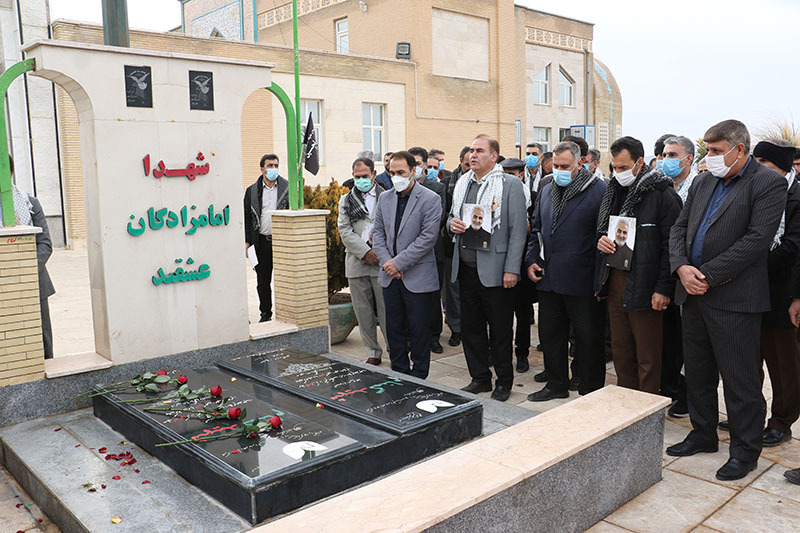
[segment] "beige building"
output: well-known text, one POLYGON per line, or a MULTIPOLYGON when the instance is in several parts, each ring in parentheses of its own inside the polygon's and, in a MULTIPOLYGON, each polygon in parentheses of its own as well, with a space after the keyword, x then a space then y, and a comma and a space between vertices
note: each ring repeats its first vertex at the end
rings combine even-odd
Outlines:
MULTIPOLYGON (((479 133, 497 136, 504 156, 515 156, 518 122, 522 147, 535 140, 551 148, 573 125, 593 125, 596 139, 587 139, 603 152, 621 131, 622 105, 619 90, 609 69, 594 58, 592 51, 593 25, 516 6, 512 0, 438 0, 435 5, 426 0, 301 0, 299 17, 301 110, 304 117, 312 113, 320 142, 321 168, 317 176, 305 175, 307 185, 347 179, 355 153, 367 148, 378 154, 417 145, 445 150, 448 168, 455 167, 459 150, 479 133), (409 59, 396 59, 398 44, 411 46, 409 59)), ((183 0, 183 33, 131 32, 131 47, 274 62, 272 77, 293 99, 293 59, 291 43, 291 3, 256 2, 258 41, 253 43, 252 4, 251 0, 183 0)), ((283 110, 271 93, 259 90, 251 94, 242 111, 242 188, 256 180, 260 156, 273 151, 286 161, 286 128, 283 110)), ((82 178, 75 108, 67 95, 57 89, 59 137, 62 158, 67 245, 80 248, 85 245, 82 178)), ((52 24, 53 38, 102 44, 102 27, 58 20, 52 24)))

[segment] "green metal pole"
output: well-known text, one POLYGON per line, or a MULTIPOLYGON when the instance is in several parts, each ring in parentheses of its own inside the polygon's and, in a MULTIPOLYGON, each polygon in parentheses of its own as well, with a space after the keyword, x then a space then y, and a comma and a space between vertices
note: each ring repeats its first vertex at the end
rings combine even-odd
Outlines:
MULTIPOLYGON (((302 123, 300 103, 300 89, 299 66, 298 41, 298 21, 297 0, 293 0, 293 36, 294 58, 295 105, 296 120, 297 158, 298 163, 302 158, 302 144, 301 127, 302 123)), ((301 165, 297 165, 297 172, 298 180, 296 185, 299 189, 299 197, 300 205, 303 206, 303 170, 301 165)))
POLYGON ((102 0, 103 26, 104 44, 123 47, 130 47, 127 11, 127 0, 102 0))
MULTIPOLYGON (((3 226, 10 227, 16 225, 16 219, 13 198, 12 179, 9 161, 8 143, 5 112, 0 115, 0 201, 3 218, 3 226)), ((15 64, 4 71, 0 77, 0 102, 4 102, 8 88, 15 79, 26 72, 34 70, 35 66, 35 59, 28 59, 15 64)))
POLYGON ((287 94, 280 86, 273 82, 271 86, 266 88, 276 96, 281 104, 284 110, 286 118, 287 136, 287 151, 289 178, 288 177, 289 185, 288 191, 289 197, 289 206, 291 210, 298 210, 303 208, 302 185, 297 174, 298 163, 297 140, 297 128, 296 115, 291 101, 287 94))

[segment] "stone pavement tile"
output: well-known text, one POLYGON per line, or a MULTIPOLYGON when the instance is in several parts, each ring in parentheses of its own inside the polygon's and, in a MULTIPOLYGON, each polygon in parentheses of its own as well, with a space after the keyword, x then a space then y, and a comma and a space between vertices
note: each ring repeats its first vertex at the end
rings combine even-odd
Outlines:
POLYGON ((31 528, 35 528, 38 524, 32 515, 27 509, 24 504, 19 507, 16 506, 22 502, 16 498, 13 498, 0 502, 0 533, 14 533, 17 531, 25 531, 31 528))
POLYGON ((781 497, 788 498, 800 503, 800 487, 789 482, 784 476, 784 472, 786 472, 787 468, 779 464, 772 466, 750 485, 751 488, 758 489, 781 497))
POLYGON ((463 371, 463 369, 435 361, 432 361, 430 367, 428 376, 428 380, 436 382, 438 378, 452 375, 463 371))
POLYGON ((672 445, 683 441, 688 433, 685 427, 676 422, 676 419, 667 417, 665 421, 664 436, 664 441, 665 445, 672 445))
MULTIPOLYGON (((667 420, 669 420, 685 428, 684 438, 691 431, 692 427, 691 421, 689 417, 681 418, 675 418, 667 416, 667 420)), ((723 442, 729 442, 730 436, 728 432, 720 429, 718 429, 717 432, 719 440, 723 442)), ((719 413, 719 419, 720 421, 726 418, 723 413, 719 413)), ((683 441, 683 438, 679 439, 683 441)))
POLYGON ((699 453, 692 456, 680 458, 668 466, 667 470, 678 472, 717 484, 736 489, 742 488, 749 484, 775 463, 763 458, 759 459, 757 468, 743 479, 732 481, 721 481, 716 479, 715 475, 717 470, 725 464, 729 457, 729 445, 721 442, 717 453, 699 453))
POLYGON ((439 359, 438 358, 438 362, 462 368, 466 370, 467 369, 467 365, 465 357, 462 352, 457 354, 453 355, 439 359))
POLYGON ((688 531, 697 526, 707 517, 736 494, 736 490, 712 484, 702 480, 665 470, 662 480, 605 518, 607 522, 633 531, 646 533, 688 531))
POLYGON ((604 521, 601 521, 596 524, 587 530, 586 533, 621 533, 631 531, 629 530, 604 521))
POLYGON ((762 532, 766 533, 789 532, 795 532, 800 530, 800 503, 783 497, 747 487, 702 524, 722 532, 740 532, 744 531, 750 533, 762 532))
POLYGON ((800 442, 796 439, 792 439, 776 447, 766 448, 762 449, 761 457, 765 458, 780 464, 787 468, 793 469, 800 467, 800 442))
POLYGON ((701 525, 697 527, 692 530, 691 529, 692 533, 721 533, 717 530, 711 528, 701 524, 701 525))
POLYGON ((4 469, 0 471, 0 479, 4 480, 0 485, 0 502, 5 501, 9 499, 16 498, 16 494, 12 490, 11 484, 6 476, 8 476, 4 469))
MULTIPOLYGON (((543 402, 533 402, 529 401, 521 402, 518 406, 538 412, 544 412, 558 406, 566 404, 570 401, 578 398, 579 396, 577 392, 572 391, 568 398, 550 400, 543 402)), ((536 384, 539 386, 532 391, 535 392, 543 388, 544 384, 536 384)))

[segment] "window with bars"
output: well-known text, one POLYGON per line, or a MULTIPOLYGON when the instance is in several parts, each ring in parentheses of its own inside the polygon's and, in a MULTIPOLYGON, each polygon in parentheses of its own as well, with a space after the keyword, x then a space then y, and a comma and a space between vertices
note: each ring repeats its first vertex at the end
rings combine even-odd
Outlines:
POLYGON ((364 150, 371 150, 377 157, 384 153, 385 139, 384 121, 385 111, 385 105, 377 103, 362 103, 362 142, 364 150))
POLYGON ((322 125, 323 115, 323 105, 321 100, 301 99, 300 103, 301 117, 304 138, 305 134, 305 129, 308 123, 308 119, 309 113, 311 113, 316 141, 318 147, 319 161, 320 165, 324 165, 324 145, 322 125))

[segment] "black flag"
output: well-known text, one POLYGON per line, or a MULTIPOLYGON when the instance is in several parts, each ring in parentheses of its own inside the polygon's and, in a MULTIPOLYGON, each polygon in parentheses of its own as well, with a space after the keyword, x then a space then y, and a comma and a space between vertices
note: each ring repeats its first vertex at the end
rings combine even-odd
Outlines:
POLYGON ((303 140, 304 152, 304 158, 305 162, 304 166, 307 171, 314 175, 318 174, 319 168, 319 156, 317 140, 315 134, 312 114, 310 113, 303 140))

